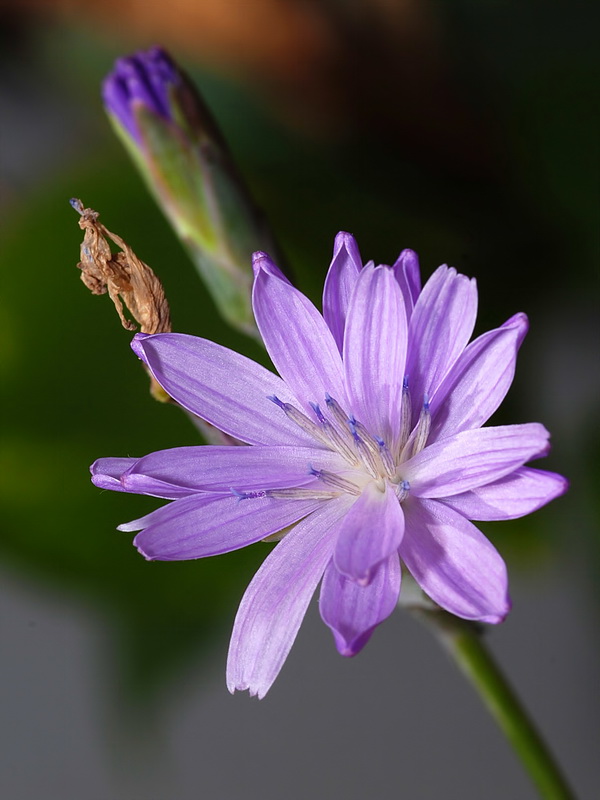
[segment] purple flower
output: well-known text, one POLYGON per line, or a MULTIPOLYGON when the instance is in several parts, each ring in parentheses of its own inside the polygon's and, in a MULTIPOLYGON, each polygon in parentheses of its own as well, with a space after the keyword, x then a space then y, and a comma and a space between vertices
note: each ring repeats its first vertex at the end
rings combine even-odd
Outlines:
POLYGON ((100 459, 91 468, 96 486, 170 499, 171 503, 119 529, 138 532, 134 544, 147 559, 173 560, 198 558, 234 550, 269 537, 281 538, 256 574, 242 599, 231 639, 227 676, 230 691, 247 689, 261 697, 268 691, 290 650, 313 593, 321 579, 320 610, 341 655, 352 656, 362 649, 378 624, 391 614, 399 598, 402 563, 434 603, 463 619, 500 623, 510 610, 505 563, 493 546, 469 520, 511 519, 530 513, 565 491, 567 482, 559 475, 523 466, 548 452, 548 433, 540 423, 481 428, 501 403, 513 379, 517 351, 528 328, 523 313, 470 342, 478 306, 475 282, 442 265, 421 289, 418 258, 405 249, 393 267, 362 264, 356 242, 349 234, 339 233, 325 284, 322 316, 261 251, 254 256, 253 308, 262 337, 280 377, 239 354, 209 341, 182 334, 136 335, 132 347, 161 385, 183 407, 250 446, 246 447, 186 447, 157 452, 142 458, 100 459))

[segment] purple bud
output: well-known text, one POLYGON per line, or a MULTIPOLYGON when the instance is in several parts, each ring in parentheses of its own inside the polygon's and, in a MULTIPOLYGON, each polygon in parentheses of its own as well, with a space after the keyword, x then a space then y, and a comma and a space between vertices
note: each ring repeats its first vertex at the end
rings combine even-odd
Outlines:
POLYGON ((102 88, 103 101, 107 110, 113 115, 135 140, 139 143, 141 138, 134 115, 134 105, 140 104, 159 116, 169 121, 172 120, 169 101, 169 87, 181 85, 182 77, 167 52, 157 46, 146 51, 137 53, 129 57, 119 58, 115 63, 113 71, 105 78, 102 88))

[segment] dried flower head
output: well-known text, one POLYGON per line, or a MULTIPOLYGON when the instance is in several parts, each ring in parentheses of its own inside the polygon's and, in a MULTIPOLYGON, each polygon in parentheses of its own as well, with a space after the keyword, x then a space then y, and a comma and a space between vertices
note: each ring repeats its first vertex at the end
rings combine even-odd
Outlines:
POLYGON ((81 200, 73 198, 70 202, 73 208, 80 214, 79 225, 84 232, 84 238, 80 250, 81 261, 77 265, 81 272, 81 279, 93 294, 108 294, 114 304, 124 329, 135 331, 137 326, 125 317, 123 303, 140 327, 142 333, 152 334, 169 332, 171 328, 169 307, 161 283, 150 267, 139 259, 128 244, 119 236, 109 231, 99 220, 99 213, 89 208, 85 208, 81 200), (122 250, 113 255, 108 239, 122 250))

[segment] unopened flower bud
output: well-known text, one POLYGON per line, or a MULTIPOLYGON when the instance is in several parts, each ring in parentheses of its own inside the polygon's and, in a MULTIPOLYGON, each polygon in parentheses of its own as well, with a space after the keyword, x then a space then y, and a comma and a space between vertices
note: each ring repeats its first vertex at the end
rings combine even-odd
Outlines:
POLYGON ((251 254, 258 250, 273 250, 273 243, 263 219, 239 175, 224 140, 204 103, 189 80, 161 48, 153 48, 118 60, 103 84, 103 99, 109 116, 151 191, 186 247, 221 313, 230 324, 252 334, 257 334, 251 308, 251 254))

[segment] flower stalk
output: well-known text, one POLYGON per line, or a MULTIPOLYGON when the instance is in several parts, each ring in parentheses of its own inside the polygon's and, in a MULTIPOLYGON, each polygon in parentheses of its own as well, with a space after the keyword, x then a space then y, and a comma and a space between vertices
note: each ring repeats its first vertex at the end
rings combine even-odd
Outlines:
POLYGON ((555 759, 529 715, 486 646, 483 637, 483 628, 479 625, 459 618, 440 609, 412 606, 411 610, 426 624, 445 648, 459 668, 471 683, 503 732, 544 800, 575 800, 575 796, 566 781, 555 759))

